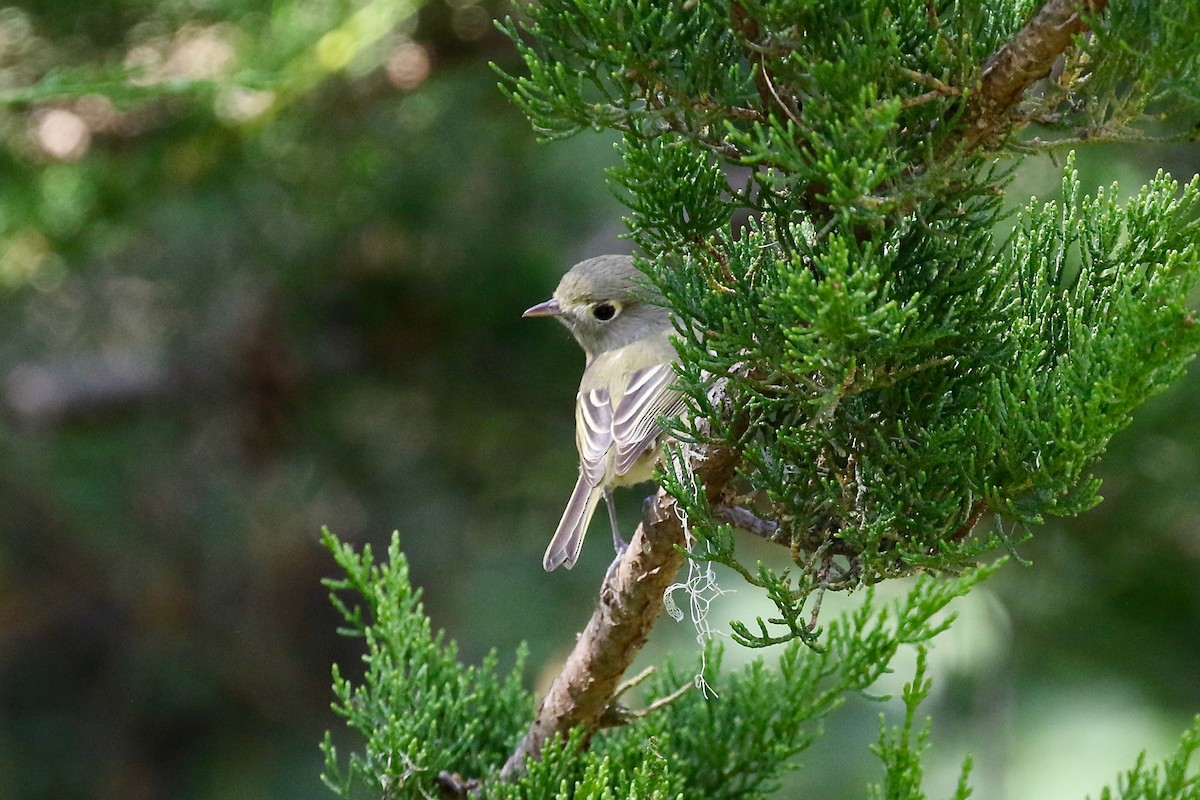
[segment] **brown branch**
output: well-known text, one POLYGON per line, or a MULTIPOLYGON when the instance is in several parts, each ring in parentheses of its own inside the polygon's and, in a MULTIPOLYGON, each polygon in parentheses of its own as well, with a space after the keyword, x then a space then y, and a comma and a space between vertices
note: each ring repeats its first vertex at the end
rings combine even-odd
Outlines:
POLYGON ((972 531, 983 516, 989 510, 987 502, 983 500, 979 500, 972 507, 968 514, 967 518, 961 526, 949 537, 951 542, 962 542, 972 531))
POLYGON ((907 108, 913 107, 947 97, 956 97, 961 96, 963 92, 961 88, 947 84, 935 76, 904 67, 898 67, 898 73, 921 85, 926 87, 930 90, 918 96, 905 98, 902 102, 902 107, 907 108))
POLYGON ((1013 112, 1025 91, 1037 81, 1049 75, 1056 61, 1072 44, 1072 37, 1088 29, 1081 15, 1102 13, 1109 0, 1049 0, 1031 20, 1007 43, 992 55, 984 65, 979 84, 969 95, 962 122, 964 132, 960 141, 967 150, 994 145, 1013 129, 1025 122, 1013 119, 1013 112))
POLYGON ((613 698, 605 710, 599 722, 599 728, 607 728, 623 726, 634 720, 645 717, 676 701, 694 687, 693 683, 684 684, 674 691, 658 699, 641 709, 629 709, 619 704, 619 699, 625 692, 649 678, 655 671, 654 666, 648 666, 639 674, 623 682, 616 688, 613 698))
MULTIPOLYGON (((677 501, 661 489, 646 506, 643 519, 622 558, 606 576, 595 611, 563 667, 539 705, 534 722, 503 767, 500 776, 503 781, 519 775, 527 758, 538 758, 545 744, 556 736, 564 736, 575 727, 582 727, 589 737, 600 727, 622 676, 644 644, 664 605, 664 595, 685 558, 679 548, 685 543, 683 525, 676 512, 677 501)), ((724 492, 733 479, 740 453, 729 447, 709 446, 699 448, 691 455, 691 465, 711 504, 719 503, 724 492)), ((724 404, 724 382, 713 393, 718 402, 724 404)))
POLYGON ((758 517, 753 511, 739 506, 726 505, 715 508, 713 512, 714 518, 777 544, 787 546, 791 544, 790 537, 783 531, 782 527, 777 521, 758 517))
POLYGON ((526 758, 538 758, 544 745, 555 735, 565 736, 572 728, 583 727, 589 735, 596 730, 623 674, 644 643, 663 606, 663 596, 685 558, 675 547, 684 543, 683 526, 674 513, 675 500, 660 489, 622 558, 603 583, 597 608, 557 677, 538 707, 536 719, 502 769, 501 779, 508 779, 522 770, 526 758))
MULTIPOLYGON (((748 12, 740 2, 734 2, 731 7, 731 16, 734 28, 742 37, 746 44, 747 58, 751 55, 749 51, 757 44, 761 30, 758 22, 748 12)), ((771 97, 774 93, 768 83, 765 60, 762 52, 758 52, 760 70, 753 71, 753 80, 758 93, 763 102, 765 107, 770 105, 771 97)))

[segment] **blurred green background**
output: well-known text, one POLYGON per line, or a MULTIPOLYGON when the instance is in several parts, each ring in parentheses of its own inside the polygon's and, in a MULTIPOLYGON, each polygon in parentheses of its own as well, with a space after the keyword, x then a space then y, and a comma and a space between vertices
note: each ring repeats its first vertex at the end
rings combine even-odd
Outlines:
MULTIPOLYGON (((582 357, 559 325, 519 319, 577 259, 629 247, 602 169, 615 162, 610 135, 594 134, 546 147, 498 91, 489 60, 518 71, 511 48, 490 23, 507 9, 490 1, 44 0, 0 7, 0 679, 0 798, 324 798, 317 740, 339 721, 329 712, 329 664, 357 664, 357 643, 339 638, 319 580, 334 570, 317 541, 322 524, 348 540, 380 546, 398 529, 431 616, 474 662, 494 646, 507 661, 520 640, 530 642, 533 686, 571 646, 610 555, 606 536, 593 537, 575 571, 542 574, 539 557, 574 480, 572 398, 582 357)), ((935 650, 934 783, 949 787, 962 754, 976 753, 977 798, 1079 797, 1109 781, 1144 747, 1161 757, 1200 703, 1200 382, 1194 374, 1144 407, 1101 464, 1107 502, 1078 520, 1046 527, 1021 552, 1033 566, 1011 565, 963 605, 964 618, 935 650)), ((863 700, 836 719, 784 796, 859 797, 872 773, 871 743, 880 706, 863 700)), ((1085 150, 1080 162, 1085 187, 1121 179, 1129 192, 1161 165, 1186 180, 1200 164, 1196 145, 1085 150)), ((665 620, 641 661, 695 658, 694 631, 665 620)), ((1017 201, 1056 194, 1060 169, 1043 157, 1025 165, 1013 190, 1017 201)), ((714 604, 716 622, 755 613, 754 592, 745 586, 714 604)), ((632 527, 640 502, 625 492, 621 515, 632 527)), ((747 542, 777 562, 784 554, 747 542)))

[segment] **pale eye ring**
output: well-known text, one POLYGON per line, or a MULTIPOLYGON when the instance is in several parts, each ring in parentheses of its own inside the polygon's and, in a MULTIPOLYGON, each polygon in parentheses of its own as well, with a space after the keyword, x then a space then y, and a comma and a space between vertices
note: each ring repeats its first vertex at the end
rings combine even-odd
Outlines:
POLYGON ((595 318, 601 321, 607 321, 613 318, 617 312, 616 306, 611 303, 605 302, 601 302, 594 305, 592 309, 592 313, 595 318))

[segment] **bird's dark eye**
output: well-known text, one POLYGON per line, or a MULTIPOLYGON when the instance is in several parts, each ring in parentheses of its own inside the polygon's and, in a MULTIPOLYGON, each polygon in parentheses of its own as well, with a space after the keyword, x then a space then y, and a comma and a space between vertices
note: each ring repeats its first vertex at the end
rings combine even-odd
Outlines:
POLYGON ((616 312, 615 306, 609 303, 598 303, 593 308, 593 314, 596 319, 603 321, 609 320, 615 316, 616 312))

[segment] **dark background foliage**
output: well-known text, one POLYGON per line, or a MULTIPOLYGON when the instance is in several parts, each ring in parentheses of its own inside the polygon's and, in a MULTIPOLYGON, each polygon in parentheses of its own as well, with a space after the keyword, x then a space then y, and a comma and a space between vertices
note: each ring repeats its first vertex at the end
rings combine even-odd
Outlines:
MULTIPOLYGON (((356 664, 358 643, 339 639, 319 578, 334 571, 317 538, 326 523, 347 540, 380 544, 397 528, 433 620, 459 642, 467 661, 529 641, 533 678, 568 649, 610 555, 596 540, 573 573, 542 574, 539 555, 569 489, 574 462, 569 404, 582 359, 557 325, 520 320, 520 310, 548 295, 561 271, 582 257, 623 248, 620 205, 604 186, 602 169, 615 163, 611 139, 588 134, 540 147, 520 114, 496 90, 489 59, 518 70, 510 44, 491 27, 493 3, 286 3, 57 0, 0 7, 0 633, 0 798, 321 797, 319 736, 337 723, 329 711, 329 663, 356 664), (386 35, 356 39, 355 14, 374 13, 386 35), (121 64, 155 77, 141 88, 110 80, 121 64)), ((1046 527, 1021 552, 1033 566, 1010 565, 965 607, 965 618, 935 654, 937 728, 950 775, 961 751, 976 751, 980 798, 1077 796, 1108 781, 1144 745, 1162 755, 1200 703, 1200 427, 1196 372, 1142 409, 1102 462, 1105 504, 1078 519, 1046 527)), ((823 796, 861 796, 878 705, 851 706, 796 780, 823 796)), ((1086 150, 1079 159, 1084 189, 1119 178, 1132 190, 1162 165, 1186 180, 1200 161, 1194 145, 1086 150)), ((1040 158, 1019 175, 1013 201, 1058 192, 1059 168, 1040 158)), ((665 624, 649 662, 668 648, 693 654, 690 628, 665 624)), ((726 595, 716 614, 745 617, 739 595, 726 595)), ((627 493, 622 511, 631 524, 638 500, 627 493)))

